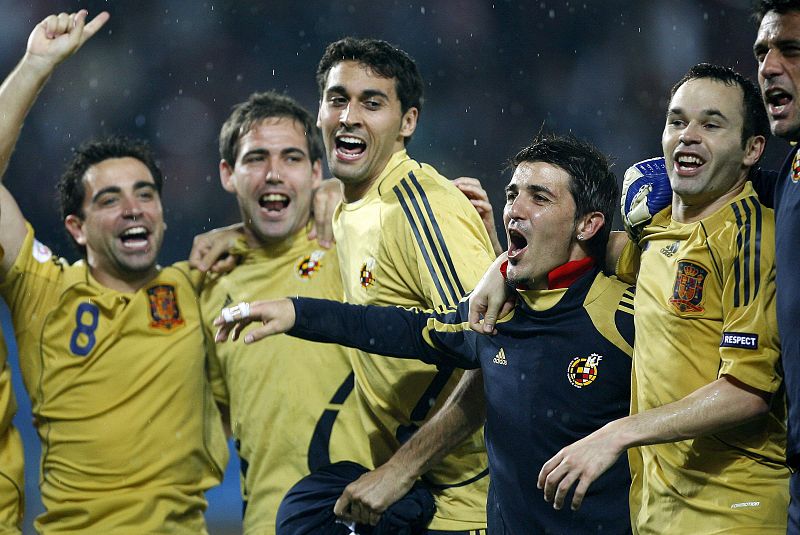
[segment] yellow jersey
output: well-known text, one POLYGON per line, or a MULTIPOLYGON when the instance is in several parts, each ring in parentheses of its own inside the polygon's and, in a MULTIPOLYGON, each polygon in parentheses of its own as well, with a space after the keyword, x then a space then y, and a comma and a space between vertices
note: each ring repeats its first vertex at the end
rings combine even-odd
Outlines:
POLYGON ((6 535, 19 534, 24 507, 24 483, 23 479, 24 457, 22 444, 19 433, 11 422, 16 411, 16 402, 12 388, 11 373, 7 360, 7 349, 4 338, 0 335, 0 535, 6 535))
POLYGON ((772 210, 762 206, 748 182, 742 193, 718 211, 700 221, 684 224, 672 220, 670 207, 655 216, 643 234, 639 247, 630 243, 621 257, 618 274, 629 281, 640 262, 635 300, 635 331, 632 414, 674 402, 727 374, 753 388, 774 394, 768 416, 715 434, 684 441, 640 447, 643 463, 632 477, 642 505, 631 513, 639 534, 672 533, 786 533, 789 470, 785 463, 785 403, 780 388, 778 333, 775 314, 774 219, 772 210))
MULTIPOLYGON (((381 175, 360 200, 340 205, 334 215, 334 229, 346 301, 355 304, 395 305, 444 311, 455 307, 464 294, 472 289, 494 258, 490 241, 478 214, 464 195, 432 167, 413 161, 404 150, 394 154, 381 175)), ((463 373, 448 366, 438 367, 411 360, 390 359, 352 350, 352 360, 363 424, 368 434, 373 466, 382 465, 415 430, 440 408, 463 373)), ((456 448, 425 476, 434 493, 437 510, 429 529, 440 530, 482 529, 486 524, 487 460, 481 431, 476 433, 456 448)))
MULTIPOLYGON (((216 353, 211 355, 210 379, 216 399, 230 408, 231 426, 241 461, 241 488, 244 501, 244 534, 274 535, 276 512, 283 497, 294 484, 313 470, 332 462, 351 460, 364 464, 368 458, 366 441, 353 394, 354 378, 347 350, 339 346, 309 342, 279 334, 254 345, 230 342, 216 345, 216 353)), ((242 261, 232 272, 222 275, 209 275, 201 292, 201 305, 209 335, 215 329, 211 323, 223 307, 243 301, 272 299, 289 296, 304 296, 340 300, 343 294, 335 249, 324 250, 306 238, 306 228, 277 246, 252 249, 247 247, 244 238, 233 251, 242 261)))
POLYGON ((46 512, 36 519, 36 529, 43 534, 86 532, 107 534, 148 533, 191 534, 206 533, 204 491, 220 482, 227 459, 227 448, 218 411, 205 376, 205 341, 194 284, 188 272, 173 267, 163 268, 153 280, 133 294, 115 291, 98 284, 82 261, 70 266, 35 239, 31 226, 19 254, 0 288, 11 311, 19 349, 21 371, 42 445, 40 488, 46 512))

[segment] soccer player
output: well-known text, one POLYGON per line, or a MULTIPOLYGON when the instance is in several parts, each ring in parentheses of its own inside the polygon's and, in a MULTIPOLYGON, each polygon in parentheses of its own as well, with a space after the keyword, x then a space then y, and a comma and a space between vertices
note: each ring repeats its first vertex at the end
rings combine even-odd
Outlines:
MULTIPOLYGON (((346 300, 350 303, 396 305, 443 310, 455 307, 493 259, 492 246, 479 217, 465 196, 430 166, 414 161, 404 149, 416 129, 421 107, 423 81, 413 60, 404 52, 383 41, 346 38, 328 45, 316 72, 321 95, 318 117, 331 173, 343 182, 345 201, 334 214, 334 233, 346 300)), ((382 465, 439 408, 463 375, 449 366, 436 367, 413 361, 387 361, 359 352, 352 355, 356 394, 370 449, 370 468, 382 465)), ((475 432, 426 474, 436 500, 436 515, 429 527, 431 533, 473 533, 486 527, 487 462, 482 437, 475 432)), ((346 490, 334 509, 341 517, 374 524, 384 505, 376 509, 362 498, 358 480, 346 490)))
MULTIPOLYGON (((247 101, 237 105, 220 130, 220 176, 224 189, 236 196, 244 229, 230 251, 238 258, 238 266, 228 274, 209 274, 201 291, 200 302, 208 328, 223 306, 255 297, 261 299, 295 295, 332 299, 342 299, 342 285, 335 248, 327 251, 305 237, 313 223, 310 216, 313 191, 321 183, 323 147, 313 116, 290 97, 270 92, 252 94, 247 101)), ((231 428, 242 464, 241 485, 244 502, 244 533, 274 534, 277 507, 289 488, 312 470, 344 458, 362 463, 368 460, 366 442, 352 392, 355 382, 347 350, 339 346, 318 344, 283 336, 272 338, 267 346, 253 347, 236 344, 218 346, 211 360, 211 380, 214 393, 224 412, 230 411, 231 428)))
MULTIPOLYGON (((778 175, 774 190, 776 225, 776 284, 779 290, 777 297, 777 321, 781 342, 782 358, 788 414, 788 436, 786 450, 787 462, 793 471, 790 482, 790 500, 788 520, 788 533, 800 534, 800 433, 800 329, 796 326, 800 308, 797 298, 800 293, 800 279, 797 275, 797 245, 800 241, 800 218, 797 213, 800 206, 800 158, 795 145, 778 175)), ((800 0, 763 0, 757 3, 755 12, 759 25, 758 35, 753 49, 758 63, 758 77, 772 133, 793 142, 800 142, 800 65, 797 58, 797 51, 800 46, 800 0)))
MULTIPOLYGON (((39 242, 7 188, 0 186, 0 245, 5 252, 1 265, 0 293, 9 305, 17 337, 23 381, 30 397, 42 448, 40 489, 46 511, 35 522, 39 533, 154 533, 191 534, 206 533, 204 491, 219 483, 228 456, 218 411, 205 378, 205 345, 195 287, 188 271, 174 267, 160 268, 155 262, 165 232, 160 194, 163 178, 147 146, 119 138, 87 144, 77 150, 59 184, 65 228, 85 259, 70 266, 39 242)), ((105 12, 84 25, 87 12, 73 14, 52 15, 37 25, 30 36, 26 54, 0 88, 1 138, 0 162, 8 159, 35 97, 59 63, 69 57, 109 19, 105 12)))
POLYGON ((784 407, 778 392, 782 383, 778 370, 778 343, 775 325, 775 274, 772 212, 760 204, 746 175, 759 159, 769 130, 756 86, 731 69, 703 64, 695 66, 673 87, 662 142, 673 195, 672 206, 654 217, 638 244, 628 243, 617 268, 621 277, 638 274, 635 303, 637 332, 631 416, 610 423, 591 435, 562 450, 543 466, 538 480, 548 499, 561 508, 568 490, 577 483, 572 506, 576 509, 590 484, 627 449, 639 446, 643 460, 641 472, 634 470, 632 496, 641 491, 641 509, 631 511, 638 533, 689 532, 781 533, 785 531, 789 473, 784 456, 784 407))
MULTIPOLYGON (((294 336, 354 346, 366 351, 483 371, 486 405, 478 381, 477 388, 462 392, 442 412, 465 418, 452 434, 480 427, 485 413, 491 483, 487 513, 490 533, 630 533, 627 494, 631 482, 627 460, 620 459, 601 477, 581 511, 557 511, 544 502, 529 473, 532 467, 541 465, 561 448, 629 412, 633 331, 632 288, 603 275, 600 269, 617 194, 616 180, 605 158, 593 147, 569 137, 541 136, 512 159, 515 172, 508 186, 504 218, 509 246, 508 279, 517 285, 519 297, 513 317, 499 324, 497 337, 484 337, 466 328, 467 301, 446 315, 394 307, 368 307, 305 299, 250 303, 251 321, 265 321, 266 327, 247 333, 250 341, 287 330, 294 336)), ((218 339, 225 338, 231 325, 223 325, 218 339)), ((446 443, 453 443, 450 435, 441 438, 446 443)))

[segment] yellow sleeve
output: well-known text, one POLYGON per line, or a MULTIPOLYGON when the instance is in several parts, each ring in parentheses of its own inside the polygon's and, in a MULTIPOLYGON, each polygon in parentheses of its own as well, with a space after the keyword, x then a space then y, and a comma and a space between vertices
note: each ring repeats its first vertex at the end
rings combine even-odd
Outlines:
POLYGON ((767 392, 775 392, 781 383, 778 367, 780 355, 775 303, 775 265, 774 217, 772 210, 765 208, 753 196, 736 202, 732 205, 736 218, 736 227, 729 241, 730 257, 724 269, 722 312, 723 316, 723 332, 720 344, 721 365, 718 376, 729 375, 754 388, 767 392))
POLYGON ((623 250, 617 262, 616 269, 616 274, 618 279, 628 284, 635 285, 640 265, 641 251, 640 247, 632 241, 628 241, 623 250))
POLYGON ((394 229, 383 234, 396 241, 388 246, 396 269, 404 270, 411 286, 415 287, 419 297, 426 307, 441 311, 454 308, 465 294, 472 290, 494 258, 490 240, 478 214, 463 194, 448 182, 421 179, 417 181, 409 181, 394 189, 393 194, 395 198, 384 224, 394 229))

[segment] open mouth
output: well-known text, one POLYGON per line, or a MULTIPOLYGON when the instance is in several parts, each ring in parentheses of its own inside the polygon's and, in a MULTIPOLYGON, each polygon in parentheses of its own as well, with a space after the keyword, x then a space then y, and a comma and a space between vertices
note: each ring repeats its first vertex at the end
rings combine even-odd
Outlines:
POLYGON ((786 91, 780 88, 773 88, 765 91, 764 99, 771 114, 780 114, 785 108, 785 107, 793 101, 793 96, 786 91))
POLYGON ((148 247, 148 238, 150 233, 144 226, 135 226, 137 227, 132 227, 124 231, 119 237, 123 246, 127 249, 142 249, 148 247))
POLYGON ((270 212, 279 212, 287 208, 290 203, 290 200, 288 196, 278 193, 269 193, 261 195, 259 202, 260 207, 270 212))
POLYGON ((690 173, 695 171, 702 166, 705 162, 703 159, 696 155, 684 154, 679 154, 675 159, 675 167, 679 172, 690 173))
POLYGON ((340 135, 335 138, 335 148, 337 157, 341 159, 348 160, 356 159, 364 153, 367 147, 366 142, 357 137, 346 135, 340 135))
POLYGON ((527 239, 519 232, 514 229, 508 229, 508 259, 511 261, 515 259, 519 256, 526 250, 528 243, 527 239))

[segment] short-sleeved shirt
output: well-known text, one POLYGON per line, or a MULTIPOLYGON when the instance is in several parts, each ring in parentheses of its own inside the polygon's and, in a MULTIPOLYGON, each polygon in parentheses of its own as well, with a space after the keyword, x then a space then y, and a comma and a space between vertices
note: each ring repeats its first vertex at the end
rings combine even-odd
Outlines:
MULTIPOLYGON (((295 483, 315 469, 333 462, 349 459, 363 464, 367 458, 366 440, 353 394, 354 378, 347 350, 339 346, 308 342, 280 334, 253 345, 231 342, 217 345, 211 356, 210 376, 216 399, 230 408, 231 426, 241 461, 241 486, 246 505, 244 516, 244 533, 264 535, 274 534, 276 513, 283 496, 295 483)), ((242 260, 232 272, 222 275, 211 275, 201 290, 201 305, 209 336, 215 328, 212 323, 223 307, 243 301, 262 300, 298 295, 342 300, 341 281, 335 249, 325 250, 306 238, 307 228, 278 245, 260 248, 248 248, 243 238, 233 250, 242 260)))
POLYGON ((628 244, 617 270, 623 278, 638 271, 635 311, 636 338, 634 360, 632 414, 675 402, 723 376, 730 376, 750 387, 774 394, 768 416, 715 434, 677 442, 640 447, 644 465, 640 480, 634 473, 634 482, 641 484, 641 508, 635 521, 640 533, 660 533, 668 529, 676 533, 785 533, 789 470, 785 463, 785 404, 780 390, 779 348, 775 314, 774 213, 761 205, 749 182, 741 193, 726 206, 698 222, 683 224, 673 220, 670 207, 656 215, 645 230, 639 246, 628 244))
POLYGON ((35 239, 31 226, 16 260, 0 287, 0 292, 9 305, 17 337, 23 380, 31 401, 42 449, 40 489, 46 512, 35 520, 39 533, 153 533, 190 534, 205 533, 205 490, 219 483, 227 458, 227 448, 218 411, 205 376, 205 340, 193 281, 186 271, 172 267, 161 269, 157 276, 138 291, 129 293, 115 291, 98 284, 82 261, 70 266, 35 239))
MULTIPOLYGON (((494 258, 490 241, 478 214, 463 194, 430 166, 413 161, 404 150, 392 156, 385 169, 360 200, 340 205, 334 216, 334 229, 346 302, 358 304, 396 305, 442 310, 455 307, 466 292, 472 289, 494 258)), ((369 437, 373 465, 383 464, 402 443, 440 407, 460 379, 461 373, 448 366, 437 367, 413 361, 387 361, 354 351, 352 360, 363 424, 369 437)), ((482 437, 479 431, 459 446, 426 476, 435 487, 437 514, 429 527, 439 530, 466 530, 484 527, 487 484, 487 460, 482 437)))

